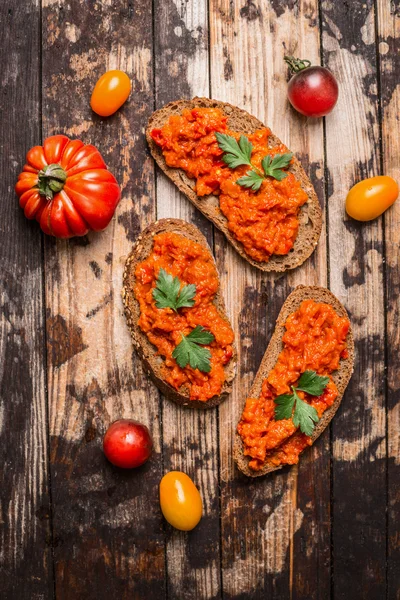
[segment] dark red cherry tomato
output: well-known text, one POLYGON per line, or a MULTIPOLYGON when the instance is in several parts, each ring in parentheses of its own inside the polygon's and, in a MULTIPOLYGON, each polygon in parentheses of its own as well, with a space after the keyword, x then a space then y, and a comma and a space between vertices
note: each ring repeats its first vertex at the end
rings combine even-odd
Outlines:
POLYGON ((313 117, 321 117, 326 115, 332 111, 338 99, 338 84, 333 74, 327 69, 321 66, 311 66, 310 61, 297 59, 293 57, 285 56, 285 60, 290 67, 293 75, 288 84, 288 97, 291 104, 297 111, 306 116, 313 117))
POLYGON ((108 460, 117 467, 126 468, 132 468, 140 466, 146 462, 152 453, 153 443, 148 428, 144 425, 136 421, 127 419, 121 419, 111 424, 106 433, 103 440, 103 450, 108 460))

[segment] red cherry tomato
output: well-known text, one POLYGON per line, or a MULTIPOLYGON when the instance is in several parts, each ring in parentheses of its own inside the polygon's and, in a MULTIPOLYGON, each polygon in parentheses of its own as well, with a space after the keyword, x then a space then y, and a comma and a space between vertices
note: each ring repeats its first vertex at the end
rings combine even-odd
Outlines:
POLYGON ((313 117, 321 117, 326 115, 332 111, 338 99, 338 84, 333 74, 327 69, 321 66, 311 66, 310 61, 297 59, 292 57, 285 56, 285 60, 289 65, 294 74, 290 80, 288 86, 288 97, 291 104, 297 111, 306 116, 313 117))
POLYGON ((118 70, 110 70, 102 75, 97 82, 95 86, 92 94, 90 103, 92 110, 102 117, 106 117, 111 115, 117 111, 126 101, 131 91, 131 82, 128 76, 125 72, 118 70))
POLYGON ((117 467, 126 468, 131 468, 138 467, 145 463, 152 453, 153 443, 148 428, 144 425, 136 421, 127 419, 121 419, 111 424, 106 433, 103 440, 103 450, 108 460, 117 467))

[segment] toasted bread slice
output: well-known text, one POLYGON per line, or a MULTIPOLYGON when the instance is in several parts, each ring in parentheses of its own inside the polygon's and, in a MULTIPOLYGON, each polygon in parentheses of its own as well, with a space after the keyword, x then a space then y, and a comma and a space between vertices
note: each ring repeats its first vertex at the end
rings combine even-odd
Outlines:
MULTIPOLYGON (((275 329, 251 388, 248 397, 256 398, 260 396, 263 382, 276 363, 278 357, 283 348, 282 338, 285 331, 285 323, 289 315, 298 309, 303 301, 307 299, 312 299, 318 302, 323 302, 332 306, 339 316, 348 316, 346 310, 336 297, 326 288, 300 285, 290 294, 283 305, 278 317, 275 329)), ((313 442, 317 439, 329 424, 340 404, 344 393, 353 372, 354 360, 354 342, 352 332, 350 327, 347 337, 348 358, 340 360, 339 369, 332 373, 332 377, 337 387, 339 393, 333 405, 326 410, 317 424, 311 437, 313 442)), ((288 465, 271 466, 267 465, 257 472, 249 467, 250 457, 244 455, 243 443, 240 435, 236 433, 233 455, 239 469, 246 475, 252 477, 261 476, 288 465)))
MULTIPOLYGON (((148 257, 152 250, 154 236, 164 232, 172 232, 177 233, 206 247, 212 258, 212 253, 205 238, 195 226, 178 219, 162 219, 147 227, 139 236, 133 249, 126 262, 123 278, 123 287, 122 294, 126 317, 135 349, 144 363, 146 371, 163 394, 170 399, 185 407, 206 409, 220 404, 231 390, 231 384, 236 373, 237 353, 233 345, 233 356, 225 368, 226 377, 221 394, 204 402, 189 399, 189 387, 182 386, 178 391, 168 384, 162 377, 163 358, 157 354, 157 350, 149 341, 138 325, 138 321, 140 314, 140 307, 134 293, 135 279, 135 270, 137 265, 148 257)), ((225 320, 229 321, 227 316, 223 299, 219 288, 214 300, 214 304, 225 320)))
MULTIPOLYGON (((146 137, 153 157, 159 166, 165 173, 197 208, 223 232, 228 240, 242 257, 255 267, 264 271, 282 272, 299 266, 312 254, 318 242, 322 226, 322 214, 319 202, 312 184, 303 169, 299 161, 295 158, 289 169, 295 176, 308 196, 308 202, 301 207, 299 215, 299 231, 292 250, 287 255, 272 255, 268 262, 257 262, 247 255, 242 244, 234 237, 228 229, 228 221, 219 208, 218 196, 212 195, 200 197, 194 192, 195 181, 189 178, 183 170, 169 167, 166 163, 161 149, 152 139, 150 133, 155 128, 162 128, 171 115, 180 115, 183 110, 198 107, 220 108, 228 117, 228 127, 247 136, 259 128, 266 127, 258 119, 241 109, 227 103, 205 98, 195 98, 191 100, 180 100, 170 103, 153 113, 149 120, 148 126, 146 130, 146 137)), ((282 143, 275 135, 271 135, 269 139, 270 148, 282 143)))

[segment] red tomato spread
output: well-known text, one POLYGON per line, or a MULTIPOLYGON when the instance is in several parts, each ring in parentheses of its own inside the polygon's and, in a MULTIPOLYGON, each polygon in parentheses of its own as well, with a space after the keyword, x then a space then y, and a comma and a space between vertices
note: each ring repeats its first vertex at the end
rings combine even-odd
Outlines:
MULTIPOLYGON (((296 428, 291 418, 275 421, 274 415, 275 405, 274 399, 279 395, 291 393, 291 386, 295 385, 303 372, 310 370, 316 371, 319 375, 330 376, 332 372, 338 369, 340 359, 347 357, 346 337, 350 324, 348 319, 337 314, 331 305, 310 300, 304 300, 296 312, 289 315, 285 324, 286 331, 283 336, 283 348, 274 367, 264 381, 260 398, 248 398, 238 428, 244 444, 244 454, 251 457, 249 467, 257 471, 265 465, 296 464, 299 459, 299 455, 307 446, 312 444, 311 438, 296 428)), ((320 397, 314 397, 300 391, 297 392, 301 399, 315 407, 319 417, 333 404, 339 392, 331 376, 330 381, 320 397)))
MULTIPOLYGON (((182 115, 172 115, 162 129, 152 129, 151 136, 162 149, 167 166, 183 169, 190 178, 196 179, 195 190, 198 196, 213 194, 218 195, 220 209, 228 221, 228 229, 243 246, 246 253, 255 261, 267 262, 272 254, 283 255, 288 253, 293 246, 299 227, 298 214, 301 206, 307 202, 308 196, 292 173, 281 181, 267 176, 258 192, 254 192, 235 183, 249 170, 249 166, 240 166, 232 170, 222 160, 223 151, 219 148, 214 132, 226 133, 239 141, 240 133, 229 130, 227 126, 228 117, 218 108, 196 108, 191 110, 184 110, 182 115)), ((270 149, 268 140, 272 132, 267 128, 262 128, 247 136, 253 146, 252 157, 252 164, 261 170, 261 161, 265 156, 285 153, 289 150, 282 144, 270 149)))
POLYGON ((213 301, 219 285, 218 275, 211 255, 202 245, 175 233, 156 234, 152 252, 149 257, 138 265, 135 272, 135 295, 140 305, 140 316, 138 324, 149 340, 157 349, 159 355, 165 358, 163 373, 164 380, 176 389, 186 385, 190 390, 190 400, 205 401, 220 393, 225 380, 225 365, 231 360, 234 335, 230 324, 218 311, 213 301), (172 355, 175 348, 182 340, 182 336, 190 333, 198 325, 203 326, 214 335, 214 341, 207 347, 211 353, 211 370, 207 374, 192 368, 188 365, 184 368, 179 367, 172 355), (177 312, 170 308, 157 309, 152 293, 161 268, 180 280, 182 285, 196 284, 195 304, 191 307, 182 308, 177 312))

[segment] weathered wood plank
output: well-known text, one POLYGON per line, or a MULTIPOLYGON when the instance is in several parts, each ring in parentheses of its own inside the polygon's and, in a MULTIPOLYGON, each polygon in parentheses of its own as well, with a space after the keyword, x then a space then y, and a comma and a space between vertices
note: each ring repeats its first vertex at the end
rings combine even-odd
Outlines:
MULTIPOLYGON (((165 399, 163 405, 163 438, 164 470, 182 470, 191 476, 200 489, 204 505, 204 516, 196 529, 188 534, 167 528, 167 562, 168 594, 170 598, 200 599, 209 600, 220 597, 219 519, 218 463, 217 442, 217 413, 215 409, 207 411, 184 410, 165 399)), ((155 36, 156 108, 161 107, 168 102, 182 97, 209 96, 207 1, 189 1, 182 4, 172 1, 162 2, 155 2, 155 36)), ((198 225, 212 245, 212 228, 210 223, 203 217, 162 173, 157 172, 157 216, 183 218, 198 225)))
POLYGON ((324 63, 335 73, 339 81, 340 95, 336 109, 326 120, 328 174, 331 289, 350 311, 356 343, 355 371, 339 412, 332 424, 333 442, 333 508, 334 598, 344 598, 351 590, 352 596, 367 599, 385 598, 386 522, 386 497, 384 365, 384 333, 382 257, 382 219, 367 223, 355 222, 346 216, 344 204, 348 189, 359 180, 380 172, 374 1, 370 0, 357 1, 350 3, 323 2, 322 6, 324 63))
MULTIPOLYGON (((89 597, 164 598, 167 586, 170 598, 212 598, 220 596, 219 557, 217 413, 186 413, 164 401, 163 444, 164 470, 178 468, 188 472, 201 487, 208 515, 191 535, 167 529, 167 578, 164 582, 163 524, 158 508, 157 485, 162 473, 158 395, 132 354, 119 297, 123 260, 140 229, 155 217, 152 162, 147 155, 141 129, 153 107, 151 8, 141 3, 117 8, 107 1, 85 4, 44 1, 44 134, 62 131, 98 145, 125 189, 116 219, 105 233, 66 243, 45 241, 52 478, 55 503, 54 538, 58 595, 63 598, 89 597), (134 416, 152 427, 157 454, 148 466, 134 474, 116 472, 101 456, 101 437, 110 421, 120 416, 134 416), (104 121, 92 115, 88 105, 92 84, 105 68, 119 66, 134 76, 134 96, 118 115, 104 121)), ((334 597, 345 597, 350 588, 355 597, 378 598, 398 596, 399 533, 396 519, 400 503, 398 482, 399 426, 397 356, 391 349, 399 347, 399 209, 397 204, 377 223, 357 224, 345 218, 343 206, 347 190, 357 179, 380 172, 373 0, 361 3, 322 3, 324 60, 340 79, 342 97, 336 111, 327 118, 331 287, 352 312, 358 347, 359 364, 338 417, 333 421, 334 481, 334 597), (388 369, 388 413, 385 417, 383 357, 384 308, 382 258, 385 238, 388 369), (388 586, 385 590, 385 461, 388 454, 388 586)), ((245 397, 286 294, 298 283, 326 283, 324 237, 312 259, 294 273, 278 278, 263 276, 244 264, 217 233, 216 251, 227 303, 236 332, 240 332, 240 369, 234 393, 219 410, 222 482, 223 588, 225 597, 325 598, 329 596, 330 530, 329 432, 306 454, 298 467, 260 481, 247 481, 233 469, 231 452, 233 435, 245 397)), ((1 431, 11 430, 17 439, 12 452, 3 444, 2 532, 0 557, 2 598, 52 598, 44 373, 44 337, 39 333, 42 314, 41 238, 37 225, 26 223, 16 203, 3 202, 3 286, 1 431)), ((322 123, 304 120, 285 105, 285 50, 318 60, 318 14, 316 2, 244 2, 242 6, 220 0, 211 0, 212 96, 243 106, 261 118, 308 164, 319 195, 323 199, 322 123)), ((3 197, 11 196, 14 179, 9 157, 21 166, 26 149, 40 140, 39 95, 39 5, 8 1, 1 8, 1 21, 8 24, 6 82, 0 105, 3 114, 13 106, 14 120, 3 119, 0 126, 3 140, 3 197), (29 20, 32 37, 20 34, 29 20), (15 76, 24 70, 24 90, 15 76), (35 123, 18 131, 17 122, 31 123, 35 123)), ((205 2, 156 2, 156 106, 180 96, 208 95, 207 15, 205 2)), ((400 180, 398 129, 398 13, 390 0, 377 0, 382 99, 383 166, 385 172, 400 180)), ((180 216, 196 222, 212 242, 212 229, 159 173, 157 216, 180 216)))
MULTIPOLYGON (((331 534, 330 479, 330 431, 326 430, 322 436, 310 450, 305 452, 299 463, 296 484, 297 498, 295 493, 292 502, 292 529, 293 541, 289 551, 290 591, 292 600, 324 600, 330 596, 331 562, 330 538, 331 534), (301 518, 301 524, 296 531, 297 518, 301 518)), ((323 209, 324 222, 326 220, 324 174, 324 144, 323 123, 321 119, 307 119, 298 114, 288 105, 286 113, 290 129, 285 139, 291 149, 297 153, 314 186, 323 209)), ((288 31, 284 29, 274 46, 281 50, 278 56, 277 72, 283 72, 282 56, 285 45, 288 53, 307 58, 314 64, 320 64, 320 29, 318 0, 312 2, 302 1, 292 9, 291 16, 287 23, 288 31)), ((299 284, 327 286, 328 281, 327 268, 327 242, 324 226, 316 251, 303 266, 287 274, 288 293, 299 284)), ((287 90, 286 85, 280 85, 278 98, 274 90, 274 95, 276 106, 284 105, 287 90)), ((275 131, 282 126, 278 107, 272 126, 275 131)))
MULTIPOLYGON (((237 473, 232 462, 233 436, 246 396, 275 324, 276 317, 287 294, 299 283, 326 284, 326 243, 323 234, 317 251, 307 263, 293 273, 278 277, 261 275, 239 259, 219 234, 216 238, 216 249, 221 272, 226 273, 226 280, 235 281, 236 285, 227 289, 227 303, 233 317, 235 330, 240 332, 239 371, 234 391, 228 403, 220 407, 220 416, 223 589, 226 598, 259 598, 262 593, 267 597, 326 598, 329 588, 330 534, 329 511, 329 437, 327 432, 314 448, 305 455, 300 466, 256 481, 248 481, 237 473), (316 534, 318 540, 304 551, 304 541, 316 534), (318 563, 319 578, 309 577, 318 563)), ((286 69, 283 59, 285 52, 300 54, 318 62, 319 39, 317 2, 281 3, 247 3, 240 7, 226 1, 214 0, 211 4, 210 20, 211 36, 211 92, 213 97, 224 99, 247 109, 269 125, 276 134, 298 154, 312 178, 321 201, 323 201, 323 140, 322 121, 308 121, 292 111, 286 99, 286 69)))
POLYGON ((0 98, 1 180, 0 184, 1 202, 1 308, 0 363, 1 396, 0 401, 1 462, 0 543, 0 582, 1 596, 4 600, 51 598, 53 594, 53 579, 50 532, 50 508, 48 482, 48 464, 45 381, 45 354, 42 257, 43 243, 38 224, 27 222, 20 208, 13 189, 18 174, 25 162, 25 154, 31 146, 40 143, 40 55, 39 51, 40 9, 38 2, 7 0, 0 5, 0 19, 3 29, 1 52, 2 74, 2 90, 0 98), (30 35, 26 35, 26 23, 29 23, 30 35))
POLYGON ((124 262, 138 233, 156 215, 153 194, 153 164, 146 151, 142 128, 153 107, 152 24, 151 3, 120 4, 107 1, 83 4, 77 0, 57 2, 45 0, 43 13, 43 134, 63 132, 97 146, 122 186, 122 199, 115 218, 105 232, 66 242, 47 241, 46 248, 47 331, 49 347, 49 379, 52 479, 54 494, 54 535, 57 596, 64 599, 89 598, 163 598, 165 594, 164 567, 164 538, 158 502, 158 483, 161 477, 159 394, 150 383, 133 351, 122 308, 121 291, 124 262), (110 422, 121 417, 132 417, 148 425, 153 435, 155 446, 153 457, 143 468, 128 473, 111 467, 102 454, 102 437, 110 422), (127 104, 113 117, 101 120, 91 112, 89 104, 91 91, 97 78, 108 68, 121 68, 132 77, 132 94, 127 104))
MULTIPOLYGON (((400 205, 399 201, 384 215, 385 233, 386 280, 387 366, 387 443, 388 471, 387 523, 388 527, 387 598, 398 598, 400 591, 400 576, 399 572, 400 556, 400 531, 398 519, 400 508, 399 464, 400 450, 400 382, 398 349, 400 345, 400 253, 400 205)), ((381 94, 383 155, 382 160, 383 174, 391 175, 400 183, 400 143, 398 134, 400 109, 400 89, 399 85, 400 71, 400 6, 388 0, 379 0, 377 6, 379 63, 380 67, 380 90, 381 94)))
MULTIPOLYGON (((265 570, 265 553, 270 554, 264 546, 265 542, 264 532, 268 514, 263 511, 264 506, 269 505, 269 513, 273 510, 271 495, 261 491, 261 486, 238 477, 232 462, 232 451, 235 427, 242 407, 244 390, 248 389, 263 353, 266 340, 266 317, 259 291, 263 277, 235 254, 217 230, 215 236, 215 248, 217 264, 226 281, 233 281, 235 285, 225 286, 225 301, 237 339, 238 355, 238 368, 233 390, 227 402, 219 408, 220 436, 222 564, 223 598, 250 598, 251 594, 262 589, 265 570)), ((257 96, 250 102, 255 85, 249 87, 249 75, 247 65, 249 49, 246 40, 248 32, 245 20, 239 25, 238 7, 229 2, 210 1, 211 96, 221 100, 226 100, 258 113, 257 96)), ((282 497, 282 490, 278 483, 276 494, 282 497)), ((253 48, 255 60, 259 49, 253 48)), ((257 41, 259 37, 253 35, 252 42, 257 41)))

